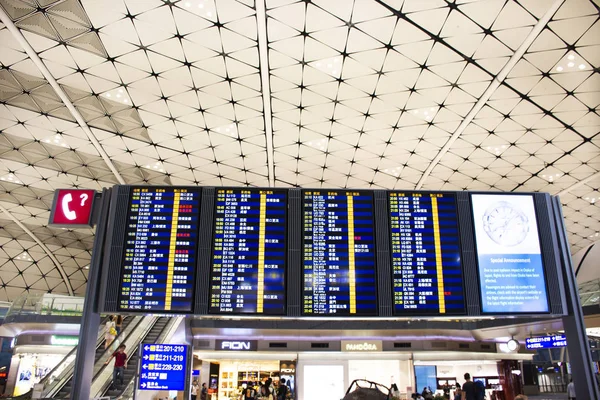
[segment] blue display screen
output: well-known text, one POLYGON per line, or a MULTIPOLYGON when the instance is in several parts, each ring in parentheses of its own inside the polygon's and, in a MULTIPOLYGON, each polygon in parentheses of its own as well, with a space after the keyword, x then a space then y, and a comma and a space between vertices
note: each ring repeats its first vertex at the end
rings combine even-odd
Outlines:
POLYGON ((440 193, 388 192, 390 218, 392 270, 395 315, 430 315, 465 314, 464 288, 462 282, 462 271, 459 232, 457 219, 456 200, 454 194, 440 193))
POLYGON ((544 266, 539 237, 534 199, 532 195, 510 194, 472 194, 471 199, 475 230, 476 247, 481 291, 482 312, 496 314, 511 313, 543 313, 549 311, 544 266))
POLYGON ((368 316, 377 315, 377 291, 376 282, 373 196, 372 192, 305 190, 303 194, 303 315, 333 315, 344 316, 357 315, 368 316))
POLYGON ((178 391, 185 390, 186 371, 187 363, 187 345, 171 344, 144 344, 142 348, 139 375, 139 390, 171 390, 178 391))
POLYGON ((437 367, 433 365, 414 365, 415 374, 416 388, 415 392, 422 393, 425 388, 429 388, 433 393, 437 388, 437 367))
POLYGON ((201 189, 168 187, 136 187, 131 190, 126 222, 124 251, 119 306, 120 311, 192 312, 198 240, 198 225, 200 210, 201 189))
POLYGON ((279 315, 285 314, 286 301, 285 297, 287 192, 282 190, 240 189, 216 189, 214 233, 210 298, 210 312, 217 314, 230 314, 241 313, 279 315))
POLYGON ((526 344, 526 348, 530 350, 552 348, 563 347, 567 346, 567 341, 565 335, 554 335, 550 336, 546 336, 527 338, 525 340, 526 344))

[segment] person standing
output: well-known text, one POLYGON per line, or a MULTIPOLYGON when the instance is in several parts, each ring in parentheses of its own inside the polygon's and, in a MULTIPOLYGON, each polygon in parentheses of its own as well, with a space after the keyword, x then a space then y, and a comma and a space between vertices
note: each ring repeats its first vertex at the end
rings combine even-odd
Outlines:
POLYGON ((247 386, 244 393, 244 400, 255 400, 256 396, 256 392, 254 388, 254 383, 252 382, 248 382, 247 386))
POLYGON ((115 336, 119 336, 121 334, 124 317, 120 315, 117 315, 116 317, 115 326, 117 335, 115 336))
POLYGON ((286 382, 285 378, 281 378, 279 382, 279 385, 277 391, 277 400, 285 400, 287 395, 287 389, 286 382))
POLYGON ((567 387, 567 395, 569 400, 576 400, 576 394, 574 384, 571 378, 570 382, 567 387))
POLYGON ((112 344, 115 339, 117 334, 115 321, 114 320, 114 316, 111 315, 105 325, 105 349, 108 349, 112 344))
POLYGON ((197 381, 195 379, 192 384, 191 391, 191 400, 197 400, 198 390, 199 392, 199 386, 197 381))
POLYGON ((202 383, 200 397, 201 400, 207 400, 207 395, 208 393, 206 383, 202 383))
POLYGON ((456 387, 454 393, 454 400, 461 400, 462 398, 462 392, 460 384, 457 381, 456 383, 456 387))
POLYGON ((124 380, 124 371, 127 367, 127 354, 125 353, 126 345, 122 343, 117 350, 110 357, 105 363, 107 366, 111 360, 115 358, 113 373, 113 388, 120 389, 117 385, 117 381, 118 379, 123 386, 124 380))
POLYGON ((477 400, 476 393, 476 389, 474 384, 471 380, 471 377, 469 373, 465 373, 464 376, 465 382, 462 387, 461 400, 477 400))

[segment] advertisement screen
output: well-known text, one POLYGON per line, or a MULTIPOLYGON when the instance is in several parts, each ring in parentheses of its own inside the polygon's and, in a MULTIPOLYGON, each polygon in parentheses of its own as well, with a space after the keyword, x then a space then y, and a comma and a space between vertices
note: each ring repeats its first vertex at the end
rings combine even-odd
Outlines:
POLYGON ((232 189, 221 188, 216 190, 211 287, 211 295, 210 312, 217 314, 233 314, 240 313, 280 315, 285 313, 286 217, 287 207, 287 192, 280 190, 269 190, 238 188, 232 189))
POLYGON ((536 313, 549 312, 543 264, 533 195, 471 194, 479 272, 483 313, 536 313))

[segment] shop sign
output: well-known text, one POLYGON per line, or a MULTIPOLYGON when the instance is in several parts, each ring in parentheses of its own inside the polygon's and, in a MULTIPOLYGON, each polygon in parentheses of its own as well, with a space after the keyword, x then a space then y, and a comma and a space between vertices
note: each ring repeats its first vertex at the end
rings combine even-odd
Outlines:
POLYGON ((236 351, 257 351, 257 341, 255 340, 237 341, 239 340, 216 340, 216 345, 215 350, 236 351))
POLYGON ((68 346, 77 346, 78 344, 78 337, 74 336, 64 336, 52 335, 51 338, 51 344, 53 345, 68 346))
POLYGON ((375 352, 382 351, 382 340, 370 340, 368 341, 341 341, 341 346, 342 352, 375 352))
POLYGON ((181 344, 145 344, 141 350, 139 369, 139 384, 138 388, 141 390, 148 390, 181 391, 185 389, 185 384, 188 364, 187 360, 188 346, 181 344))
POLYGON ((295 373, 295 362, 293 361, 280 361, 280 372, 281 374, 294 375, 295 373))
POLYGON ((530 350, 561 347, 565 347, 567 344, 566 336, 561 334, 556 335, 526 338, 526 348, 530 350))

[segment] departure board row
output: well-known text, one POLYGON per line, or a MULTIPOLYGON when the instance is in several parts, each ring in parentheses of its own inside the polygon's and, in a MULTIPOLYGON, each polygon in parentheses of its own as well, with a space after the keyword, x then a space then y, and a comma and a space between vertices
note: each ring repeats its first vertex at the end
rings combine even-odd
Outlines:
POLYGON ((215 204, 216 209, 211 282, 210 312, 215 314, 232 313, 245 313, 282 315, 285 311, 286 214, 287 210, 286 191, 239 189, 217 189, 215 204))
POLYGON ((455 197, 450 194, 433 193, 429 194, 392 192, 389 196, 390 221, 392 248, 391 247, 395 314, 416 313, 421 315, 450 314, 463 314, 465 309, 462 280, 462 272, 458 226, 455 197))
POLYGON ((197 260, 198 226, 200 211, 201 190, 170 188, 158 188, 147 187, 132 189, 126 221, 124 255, 122 269, 119 304, 121 311, 155 311, 192 312, 193 293, 197 260))
POLYGON ((303 314, 308 315, 361 315, 365 316, 377 314, 377 290, 375 272, 375 251, 373 197, 372 193, 337 191, 305 191, 303 198, 303 272, 304 278, 303 301, 303 314))
POLYGON ((122 312, 193 313, 199 303, 213 315, 248 315, 283 316, 287 315, 288 295, 296 302, 296 312, 304 316, 361 317, 378 316, 382 301, 390 304, 393 316, 459 316, 467 313, 459 219, 470 218, 478 236, 487 235, 491 244, 484 249, 479 238, 479 275, 486 278, 481 284, 486 307, 497 313, 503 306, 516 304, 509 291, 528 290, 520 297, 530 299, 512 307, 526 314, 531 303, 539 313, 548 310, 546 285, 537 232, 531 194, 508 198, 481 194, 470 196, 476 215, 459 216, 456 193, 396 191, 377 192, 366 190, 300 190, 290 199, 290 191, 284 189, 216 188, 202 200, 203 188, 151 187, 131 187, 128 194, 117 309, 122 312), (494 271, 518 263, 526 265, 503 282, 494 271), (391 288, 392 299, 381 298, 378 288, 391 288), (518 210, 522 203, 531 208, 526 215, 518 210), (208 282, 207 289, 194 293, 204 282, 208 282), (290 227, 298 231, 290 243, 290 227), (521 276, 531 280, 519 287, 521 276))

